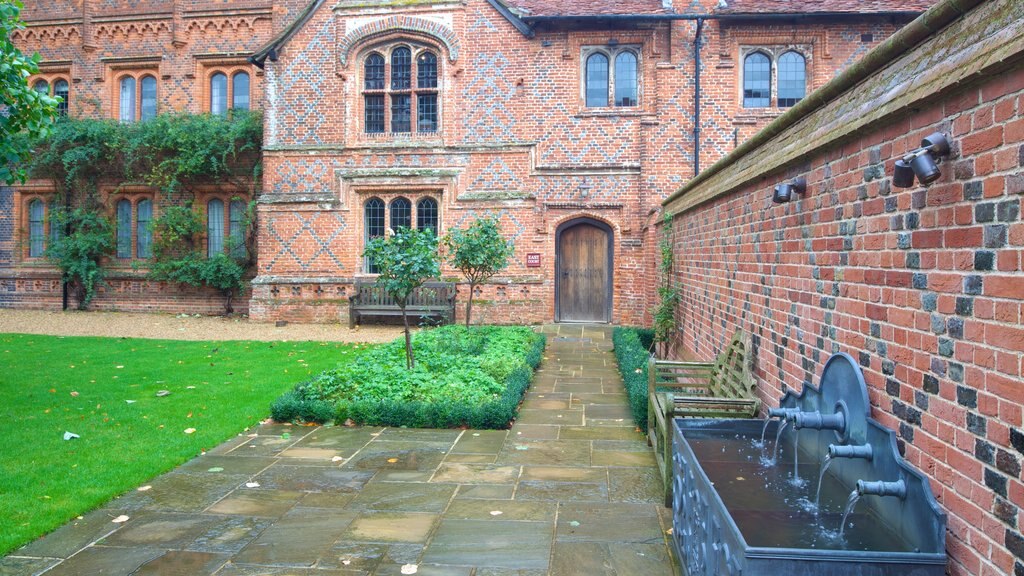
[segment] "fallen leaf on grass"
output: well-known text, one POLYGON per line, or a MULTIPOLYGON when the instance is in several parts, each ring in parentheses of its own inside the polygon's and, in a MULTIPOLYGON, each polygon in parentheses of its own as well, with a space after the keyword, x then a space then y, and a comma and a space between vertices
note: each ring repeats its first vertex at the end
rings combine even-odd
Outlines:
POLYGON ((157 398, 158 397, 164 397, 170 395, 171 392, 167 390, 161 390, 156 393, 157 398))
POLYGON ((194 428, 188 428, 184 430, 185 435, 186 434, 191 434, 195 432, 197 430, 194 428))
POLYGON ((132 404, 136 402, 135 400, 126 400, 124 401, 128 404, 132 404))
POLYGON ((113 523, 123 523, 129 520, 129 516, 125 515, 120 515, 112 520, 113 523))
POLYGON ((77 434, 67 431, 66 430, 63 436, 63 439, 67 441, 68 440, 80 438, 81 437, 77 434))
POLYGON ((70 392, 70 394, 72 397, 76 397, 80 395, 79 394, 77 391, 74 391, 70 392))

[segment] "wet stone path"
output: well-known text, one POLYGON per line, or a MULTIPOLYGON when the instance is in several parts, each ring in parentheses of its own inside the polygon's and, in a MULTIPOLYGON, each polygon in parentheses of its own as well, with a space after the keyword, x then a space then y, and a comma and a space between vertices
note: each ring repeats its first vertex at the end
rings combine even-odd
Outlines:
POLYGON ((661 506, 661 489, 652 452, 634 426, 613 354, 610 328, 562 325, 543 328, 549 337, 546 356, 511 431, 261 426, 254 436, 241 436, 148 483, 150 489, 132 492, 0 560, 0 574, 103 575, 378 575, 419 574, 425 576, 670 575, 675 573, 667 542, 670 512, 661 506), (123 514, 130 518, 121 524, 111 520, 123 514))

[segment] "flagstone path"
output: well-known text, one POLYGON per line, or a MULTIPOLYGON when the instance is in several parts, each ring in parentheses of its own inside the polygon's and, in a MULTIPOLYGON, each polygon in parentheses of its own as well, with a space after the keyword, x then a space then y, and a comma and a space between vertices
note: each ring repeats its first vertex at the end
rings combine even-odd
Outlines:
POLYGON ((667 538, 671 512, 661 506, 662 489, 651 450, 633 424, 612 350, 610 328, 574 325, 547 326, 547 354, 511 431, 433 430, 262 425, 253 436, 241 436, 150 482, 148 490, 131 492, 0 560, 0 574, 93 575, 383 575, 464 576, 675 575, 667 538))

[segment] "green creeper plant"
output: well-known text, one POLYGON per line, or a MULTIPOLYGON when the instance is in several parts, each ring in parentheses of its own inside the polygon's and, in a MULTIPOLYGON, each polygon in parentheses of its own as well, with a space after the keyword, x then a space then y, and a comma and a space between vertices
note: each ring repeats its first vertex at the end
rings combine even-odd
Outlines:
POLYGON ((379 273, 376 284, 393 298, 401 311, 404 327, 407 370, 411 370, 415 367, 410 328, 406 309, 410 295, 428 280, 437 277, 440 272, 437 240, 432 229, 420 230, 402 227, 390 235, 371 239, 362 255, 375 263, 379 273))
POLYGON ((101 260, 112 252, 115 244, 112 225, 98 211, 85 208, 78 208, 71 210, 57 208, 50 213, 50 226, 52 230, 60 230, 62 233, 52 235, 45 251, 45 257, 61 270, 61 282, 74 290, 78 304, 78 308, 84 310, 92 300, 97 286, 102 284, 104 277, 104 271, 100 264, 101 260))
POLYGON ((469 282, 469 294, 466 305, 466 328, 470 326, 474 290, 477 285, 486 281, 508 266, 510 260, 514 253, 513 242, 504 240, 497 220, 492 218, 483 218, 475 221, 464 230, 457 228, 450 230, 443 240, 443 244, 447 251, 449 263, 461 272, 469 282))
POLYGON ((45 137, 48 133, 57 113, 58 99, 34 90, 27 84, 27 77, 38 72, 39 55, 25 57, 10 40, 11 33, 24 27, 20 19, 21 2, 17 0, 0 0, 0 182, 7 184, 26 181, 26 164, 31 157, 32 140, 45 137))
POLYGON ((659 243, 660 259, 658 268, 659 272, 659 285, 657 289, 658 303, 652 311, 654 334, 653 345, 663 344, 663 352, 667 352, 667 347, 676 324, 676 311, 681 299, 680 290, 673 280, 672 275, 674 267, 673 236, 672 214, 666 213, 663 220, 662 233, 659 243))

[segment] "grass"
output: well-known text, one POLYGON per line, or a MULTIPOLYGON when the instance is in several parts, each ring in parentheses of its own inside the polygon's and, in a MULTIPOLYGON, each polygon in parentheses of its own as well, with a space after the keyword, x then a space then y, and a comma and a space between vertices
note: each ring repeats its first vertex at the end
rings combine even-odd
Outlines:
POLYGON ((0 419, 0 556, 166 471, 267 418, 269 403, 299 380, 351 360, 363 346, 312 342, 195 342, 116 338, 62 337, 0 333, 0 419), (63 440, 65 430, 80 435, 79 439, 63 440), (160 390, 170 391, 169 395, 157 397, 160 390))

